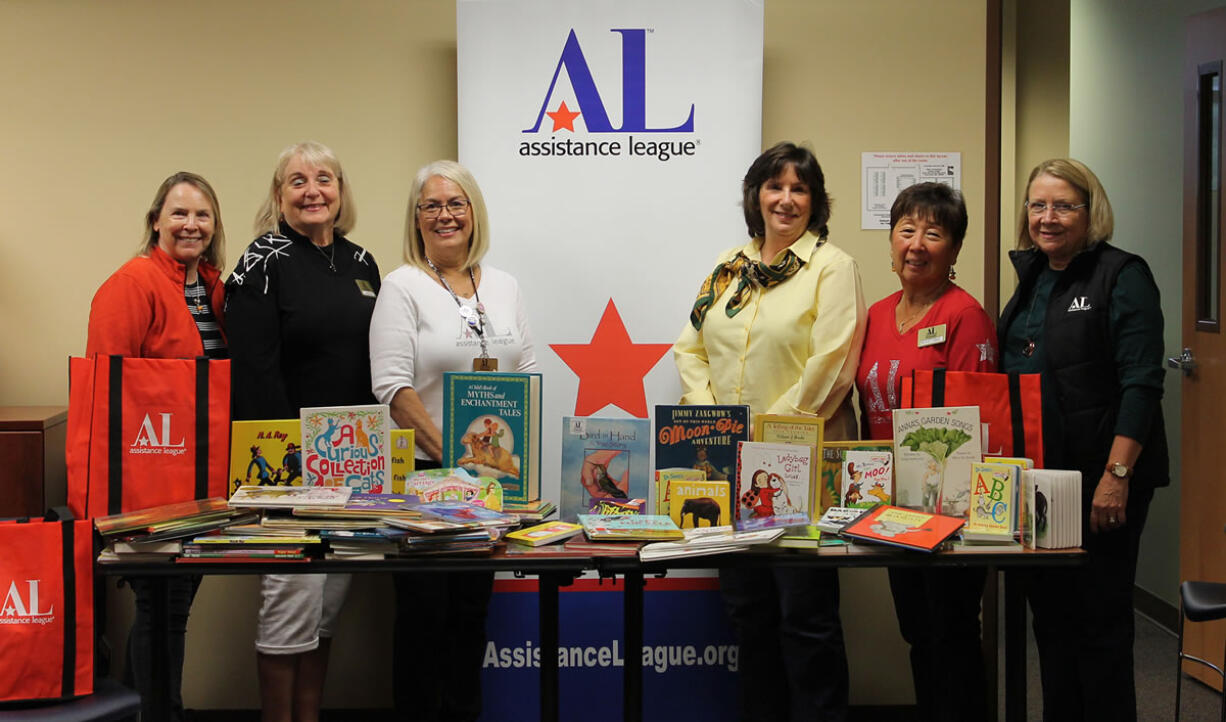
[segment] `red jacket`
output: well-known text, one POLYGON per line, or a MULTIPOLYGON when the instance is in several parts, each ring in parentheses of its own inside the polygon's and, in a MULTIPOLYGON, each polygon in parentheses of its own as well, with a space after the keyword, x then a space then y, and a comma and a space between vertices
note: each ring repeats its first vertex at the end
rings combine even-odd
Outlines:
MULTIPOLYGON (((136 257, 126 263, 105 281, 95 294, 90 310, 86 355, 115 354, 131 357, 172 358, 191 358, 204 355, 203 343, 185 300, 186 268, 155 245, 147 256, 136 257)), ((220 281, 220 271, 202 261, 198 264, 197 271, 206 288, 214 316, 223 327, 224 284, 220 281)))

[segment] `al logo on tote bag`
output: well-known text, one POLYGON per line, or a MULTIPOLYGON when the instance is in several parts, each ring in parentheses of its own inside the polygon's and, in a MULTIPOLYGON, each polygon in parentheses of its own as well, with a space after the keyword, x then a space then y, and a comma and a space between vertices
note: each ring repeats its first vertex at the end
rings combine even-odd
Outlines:
POLYGON ((94 633, 92 523, 86 520, 53 522, 43 520, 0 522, 0 663, 0 702, 70 698, 93 693, 94 633))
POLYGON ((98 355, 90 358, 70 358, 70 382, 67 450, 69 507, 78 518, 115 514, 176 502, 227 495, 230 411, 230 364, 228 360, 188 359, 156 359, 98 355))
POLYGON ((1043 468, 1042 419, 1040 374, 1030 374, 935 370, 914 370, 912 377, 902 379, 902 404, 907 407, 979 406, 981 423, 987 426, 983 447, 984 455, 1026 457, 1032 459, 1037 468, 1043 468))

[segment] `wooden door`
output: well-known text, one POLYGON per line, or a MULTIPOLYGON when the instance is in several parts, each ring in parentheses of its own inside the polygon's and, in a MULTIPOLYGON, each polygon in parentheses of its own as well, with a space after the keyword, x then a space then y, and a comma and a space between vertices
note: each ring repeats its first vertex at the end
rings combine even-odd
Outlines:
MULTIPOLYGON (((1182 369, 1181 579, 1226 582, 1226 442, 1222 421, 1226 392, 1226 321, 1223 317, 1223 235, 1222 150, 1224 145, 1222 107, 1223 70, 1226 59, 1226 8, 1191 16, 1186 23, 1187 39, 1184 75, 1185 119, 1183 277, 1183 359, 1173 357, 1168 364, 1182 369)), ((1188 624, 1183 648, 1189 653, 1222 664, 1226 622, 1188 624)), ((1184 670, 1220 690, 1221 678, 1193 663, 1184 670)))

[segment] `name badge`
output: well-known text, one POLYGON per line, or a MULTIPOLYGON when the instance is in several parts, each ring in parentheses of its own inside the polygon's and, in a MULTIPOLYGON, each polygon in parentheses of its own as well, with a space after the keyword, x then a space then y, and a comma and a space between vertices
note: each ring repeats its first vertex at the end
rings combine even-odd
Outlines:
POLYGON ((473 372, 494 372, 498 371, 498 358, 489 358, 477 357, 473 359, 473 372))
POLYGON ((946 340, 946 324, 941 324, 920 329, 917 335, 917 347, 921 348, 941 344, 946 340))
POLYGON ((355 282, 361 294, 366 297, 375 298, 376 294, 371 283, 365 280, 357 279, 355 282))

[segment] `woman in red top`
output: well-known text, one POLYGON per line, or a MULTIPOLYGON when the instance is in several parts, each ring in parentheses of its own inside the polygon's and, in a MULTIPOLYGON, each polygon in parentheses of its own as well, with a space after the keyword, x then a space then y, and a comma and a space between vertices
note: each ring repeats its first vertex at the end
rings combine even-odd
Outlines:
MULTIPOLYGON (((193 173, 178 172, 162 182, 145 217, 146 230, 135 257, 123 265, 103 283, 93 298, 89 319, 86 353, 151 358, 226 358, 227 348, 222 323, 224 287, 219 278, 224 255, 224 234, 217 195, 205 179, 193 173)), ((170 667, 168 674, 173 721, 182 719, 181 681, 188 615, 201 578, 197 575, 172 578, 168 580, 170 667)), ((152 698, 152 662, 148 654, 152 622, 152 591, 146 580, 131 580, 137 606, 128 641, 126 680, 138 690, 145 706, 152 698)), ((156 712, 144 706, 142 716, 154 720, 156 712)))
MULTIPOLYGON (((892 439, 892 410, 899 407, 901 380, 917 369, 995 371, 997 366, 996 335, 990 319, 974 298, 953 283, 955 263, 967 229, 967 213, 961 193, 939 183, 922 183, 902 190, 891 209, 890 252, 892 270, 898 275, 902 289, 870 307, 866 335, 857 374, 863 438, 892 439)), ((902 636, 909 644, 913 679, 921 720, 981 720, 986 714, 979 618, 985 572, 982 568, 916 569, 890 568, 889 577, 902 636)), ((898 499, 898 505, 919 507, 922 500, 898 499)))

